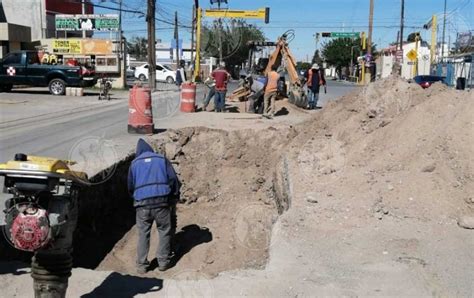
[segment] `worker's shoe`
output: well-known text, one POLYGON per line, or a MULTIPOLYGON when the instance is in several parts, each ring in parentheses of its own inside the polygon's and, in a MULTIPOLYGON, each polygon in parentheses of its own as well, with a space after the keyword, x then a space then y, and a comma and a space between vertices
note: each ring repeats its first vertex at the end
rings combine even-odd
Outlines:
POLYGON ((146 274, 148 271, 148 266, 140 266, 138 267, 137 268, 137 273, 140 274, 146 274))
POLYGON ((170 268, 170 262, 166 263, 159 263, 158 268, 159 271, 165 271, 170 268))

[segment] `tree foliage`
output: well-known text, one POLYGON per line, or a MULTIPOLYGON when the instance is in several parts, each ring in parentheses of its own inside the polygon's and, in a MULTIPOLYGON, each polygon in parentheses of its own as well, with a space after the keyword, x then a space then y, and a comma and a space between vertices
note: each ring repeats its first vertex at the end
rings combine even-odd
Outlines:
MULTIPOLYGON (((415 40, 417 32, 412 32, 414 33, 410 33, 407 38, 407 41, 410 42, 415 42, 415 40)), ((419 36, 419 41, 421 42, 422 40, 421 36, 419 36)))
POLYGON ((264 33, 258 28, 248 24, 244 21, 238 20, 233 20, 233 21, 219 25, 218 21, 214 22, 211 26, 203 26, 201 38, 201 52, 204 57, 219 57, 219 44, 218 33, 221 33, 223 59, 225 61, 227 69, 231 69, 244 63, 248 58, 249 49, 248 42, 251 41, 264 41, 265 39, 264 33))
MULTIPOLYGON (((361 38, 350 39, 352 38, 336 38, 338 39, 333 39, 323 45, 322 53, 325 61, 330 65, 335 67, 339 71, 342 67, 346 67, 350 65, 351 57, 351 48, 353 47, 352 51, 353 55, 352 60, 353 58, 354 63, 359 55, 360 57, 361 45, 361 38)), ((376 52, 376 46, 372 42, 372 54, 375 60, 376 52)))
POLYGON ((147 50, 148 46, 147 43, 147 39, 143 37, 139 37, 135 36, 131 38, 129 42, 127 42, 128 52, 131 56, 135 57, 138 60, 142 60, 147 58, 147 50))
POLYGON ((311 66, 311 64, 307 62, 298 61, 296 64, 296 69, 300 71, 303 70, 303 71, 309 69, 311 66))

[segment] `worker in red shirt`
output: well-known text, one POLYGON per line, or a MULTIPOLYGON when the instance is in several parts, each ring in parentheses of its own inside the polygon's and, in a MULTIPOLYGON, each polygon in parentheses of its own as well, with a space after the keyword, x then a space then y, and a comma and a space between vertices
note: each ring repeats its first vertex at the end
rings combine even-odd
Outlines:
POLYGON ((274 64, 272 65, 271 70, 267 75, 267 83, 265 88, 264 99, 264 113, 262 116, 269 119, 273 118, 275 114, 275 101, 277 93, 278 86, 278 82, 280 78, 280 74, 277 72, 278 66, 274 64))
POLYGON ((225 100, 227 89, 227 84, 230 78, 230 74, 225 70, 225 65, 222 61, 219 66, 216 70, 212 72, 211 76, 215 81, 215 95, 214 99, 215 105, 215 112, 223 112, 225 109, 225 100))

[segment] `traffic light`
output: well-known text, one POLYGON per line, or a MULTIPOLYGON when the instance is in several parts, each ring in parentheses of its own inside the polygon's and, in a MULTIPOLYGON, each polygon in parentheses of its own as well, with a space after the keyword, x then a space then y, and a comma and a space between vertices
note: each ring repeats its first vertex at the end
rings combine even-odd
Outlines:
POLYGON ((270 13, 270 9, 271 8, 267 7, 265 9, 265 23, 268 24, 269 22, 270 13))
POLYGON ((329 32, 322 32, 321 35, 323 37, 331 37, 331 33, 329 32))

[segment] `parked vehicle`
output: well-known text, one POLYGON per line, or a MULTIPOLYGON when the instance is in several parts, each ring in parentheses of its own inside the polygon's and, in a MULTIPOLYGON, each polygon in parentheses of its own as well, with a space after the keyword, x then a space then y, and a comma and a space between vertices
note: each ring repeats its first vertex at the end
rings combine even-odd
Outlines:
POLYGON ((135 69, 135 67, 128 66, 126 69, 126 75, 127 79, 129 77, 134 77, 135 69))
MULTIPOLYGON (((159 81, 164 81, 168 83, 173 84, 176 80, 176 72, 169 67, 165 65, 160 64, 156 64, 156 80, 159 81)), ((143 65, 136 67, 135 71, 134 76, 141 81, 145 81, 148 80, 148 64, 143 64, 143 65)))
POLYGON ((0 91, 9 92, 14 85, 22 85, 42 87, 47 86, 51 94, 56 95, 63 95, 67 87, 89 87, 94 86, 97 82, 94 71, 81 66, 54 65, 41 62, 38 52, 34 51, 20 51, 10 53, 0 60, 0 91))
POLYGON ((424 89, 428 88, 429 87, 434 83, 437 82, 441 82, 445 84, 446 84, 445 79, 445 77, 428 75, 420 75, 414 77, 413 80, 415 82, 419 85, 424 89))

